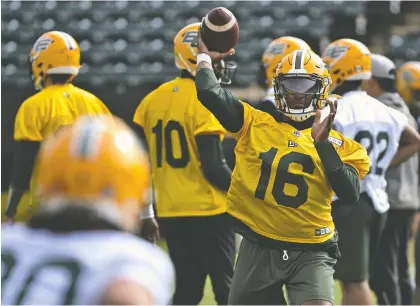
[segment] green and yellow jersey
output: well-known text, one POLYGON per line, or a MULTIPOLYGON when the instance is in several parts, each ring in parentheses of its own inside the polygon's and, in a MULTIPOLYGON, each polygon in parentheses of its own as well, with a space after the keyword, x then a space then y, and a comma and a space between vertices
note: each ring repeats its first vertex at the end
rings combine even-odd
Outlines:
POLYGON ((359 181, 369 172, 370 162, 366 150, 356 142, 333 130, 330 133, 328 142, 316 145, 311 135, 311 123, 304 128, 300 125, 300 129, 294 128, 299 125, 289 121, 277 121, 272 116, 238 100, 229 92, 221 88, 211 69, 206 68, 198 71, 196 78, 197 91, 200 100, 232 134, 237 140, 235 151, 236 163, 227 197, 228 213, 238 220, 255 234, 263 239, 295 244, 322 244, 332 238, 335 232, 334 225, 331 215, 331 205, 334 192, 340 191, 341 196, 349 196, 352 200, 357 199, 359 181), (341 182, 352 188, 344 192, 340 188, 341 182), (332 157, 333 167, 328 167, 328 156, 332 157))

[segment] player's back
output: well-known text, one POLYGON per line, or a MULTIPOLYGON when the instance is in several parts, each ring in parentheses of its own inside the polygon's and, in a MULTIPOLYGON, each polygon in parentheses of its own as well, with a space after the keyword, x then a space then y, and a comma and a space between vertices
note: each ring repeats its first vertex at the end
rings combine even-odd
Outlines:
POLYGON ((59 127, 71 124, 79 117, 83 115, 90 115, 111 114, 102 101, 92 94, 71 84, 61 84, 59 85, 52 85, 47 87, 26 100, 20 107, 16 117, 15 128, 15 140, 26 139, 24 140, 40 141, 48 135, 55 132, 59 127))
POLYGON ((58 234, 42 229, 35 229, 20 225, 9 227, 4 227, 1 234, 2 242, 2 304, 36 304, 40 305, 87 304, 99 304, 101 296, 109 285, 112 280, 121 279, 129 279, 137 281, 149 290, 154 301, 158 304, 168 303, 172 293, 173 268, 166 254, 162 252, 159 248, 132 235, 117 231, 96 231, 86 232, 80 231, 58 234))
POLYGON ((205 177, 201 168, 201 164, 195 137, 204 134, 224 135, 225 131, 216 119, 198 100, 194 80, 187 77, 179 77, 162 85, 142 100, 134 116, 134 121, 143 127, 147 140, 151 157, 154 189, 156 197, 158 216, 163 217, 192 216, 214 215, 226 212, 225 197, 222 192, 210 184, 205 177))
POLYGON ((379 101, 369 96, 363 91, 355 91, 345 94, 338 104, 338 110, 334 123, 338 130, 342 132, 345 136, 355 140, 365 147, 370 158, 371 164, 370 170, 362 182, 362 191, 366 191, 370 196, 374 204, 378 211, 386 211, 389 207, 387 196, 385 190, 386 186, 385 173, 398 149, 400 136, 407 123, 407 119, 397 111, 388 107, 379 101))

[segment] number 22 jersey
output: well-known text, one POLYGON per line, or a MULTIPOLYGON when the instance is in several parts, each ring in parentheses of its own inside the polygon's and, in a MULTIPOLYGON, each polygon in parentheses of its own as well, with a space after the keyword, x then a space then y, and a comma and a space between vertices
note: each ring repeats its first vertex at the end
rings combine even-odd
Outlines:
MULTIPOLYGON (((287 123, 278 122, 270 115, 255 109, 244 103, 244 124, 241 130, 233 135, 238 141, 235 151, 236 159, 236 165, 232 175, 232 181, 227 197, 228 213, 246 225, 253 231, 265 237, 285 242, 298 243, 322 243, 332 238, 334 234, 334 226, 331 214, 331 206, 333 191, 324 170, 323 165, 314 146, 310 128, 299 131, 287 123)), ((360 179, 364 177, 369 169, 369 159, 364 148, 356 142, 344 136, 337 131, 331 130, 329 139, 344 163, 353 167, 358 173, 360 179)))
POLYGON ((205 177, 202 170, 195 137, 204 134, 224 136, 225 131, 218 121, 198 100, 194 80, 186 77, 179 77, 162 85, 144 98, 136 110, 133 121, 144 129, 151 157, 153 185, 156 201, 157 213, 159 217, 208 216, 219 214, 226 212, 226 197, 224 193, 209 183, 205 177))
POLYGON ((369 195, 377 212, 382 213, 386 212, 390 207, 386 190, 387 183, 385 178, 385 174, 399 146, 400 137, 404 129, 408 124, 408 119, 400 112, 387 106, 381 102, 371 97, 364 91, 353 91, 345 94, 342 99, 338 102, 337 114, 335 118, 334 123, 338 130, 346 136, 355 140, 365 147, 370 158, 371 162, 371 169, 362 182, 361 189, 369 195))

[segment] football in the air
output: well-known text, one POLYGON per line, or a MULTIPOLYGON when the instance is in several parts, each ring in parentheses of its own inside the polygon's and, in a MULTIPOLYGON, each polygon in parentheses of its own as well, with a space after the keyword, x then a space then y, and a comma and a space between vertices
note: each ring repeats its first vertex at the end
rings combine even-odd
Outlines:
POLYGON ((223 7, 218 7, 211 10, 203 19, 201 26, 201 31, 202 39, 209 51, 226 52, 233 48, 237 44, 239 37, 239 25, 235 17, 232 12, 227 9, 223 7))

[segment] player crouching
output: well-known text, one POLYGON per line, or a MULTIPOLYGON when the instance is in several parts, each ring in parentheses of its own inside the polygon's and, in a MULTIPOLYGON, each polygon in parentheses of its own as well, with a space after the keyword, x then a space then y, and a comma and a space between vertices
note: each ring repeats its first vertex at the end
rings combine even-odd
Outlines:
POLYGON ((96 118, 81 117, 73 126, 61 130, 43 143, 38 157, 39 171, 37 190, 42 202, 40 212, 34 216, 27 226, 23 225, 5 226, 2 230, 2 303, 7 304, 140 304, 163 304, 168 302, 173 292, 174 272, 168 257, 156 247, 124 231, 133 232, 139 225, 139 215, 147 197, 150 173, 148 157, 133 133, 123 122, 108 116, 100 116, 96 118))

